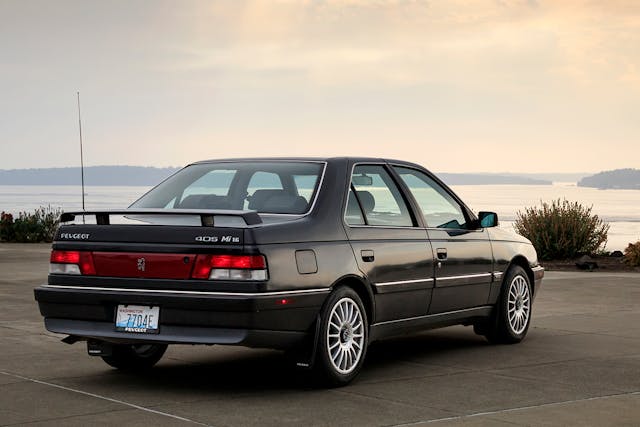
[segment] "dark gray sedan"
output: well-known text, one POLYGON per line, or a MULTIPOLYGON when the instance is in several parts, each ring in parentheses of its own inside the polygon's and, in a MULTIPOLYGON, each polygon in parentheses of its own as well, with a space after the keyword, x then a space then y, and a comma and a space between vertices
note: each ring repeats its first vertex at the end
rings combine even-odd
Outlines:
POLYGON ((529 240, 498 228, 497 214, 488 211, 476 215, 439 179, 419 165, 401 161, 371 158, 272 158, 205 161, 189 165, 144 195, 127 209, 113 211, 65 212, 53 246, 48 282, 34 290, 47 330, 68 335, 64 342, 86 341, 89 353, 120 369, 150 368, 161 358, 168 344, 223 344, 286 349, 296 356, 299 366, 313 368, 328 384, 339 385, 349 383, 363 366, 368 344, 376 340, 409 331, 460 324, 468 325, 493 343, 517 343, 525 337, 531 320, 532 303, 545 273, 529 240))

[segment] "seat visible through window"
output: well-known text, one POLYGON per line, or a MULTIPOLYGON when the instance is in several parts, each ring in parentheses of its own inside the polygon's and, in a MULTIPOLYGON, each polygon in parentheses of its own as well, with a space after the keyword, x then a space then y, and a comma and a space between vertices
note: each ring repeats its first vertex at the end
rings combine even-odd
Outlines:
POLYGON ((253 195, 249 197, 249 201, 248 208, 259 212, 268 213, 291 213, 295 214, 304 213, 307 209, 308 203, 304 197, 289 193, 285 190, 261 189, 263 190, 256 190, 253 195))
POLYGON ((198 194, 194 194, 188 196, 180 202, 179 207, 181 209, 231 209, 231 205, 225 196, 198 194))

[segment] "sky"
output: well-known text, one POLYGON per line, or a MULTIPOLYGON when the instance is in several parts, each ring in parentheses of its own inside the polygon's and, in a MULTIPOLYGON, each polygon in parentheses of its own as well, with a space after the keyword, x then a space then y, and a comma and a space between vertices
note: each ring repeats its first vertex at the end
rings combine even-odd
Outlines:
POLYGON ((63 1, 0 0, 0 169, 78 166, 79 162, 78 124, 76 92, 80 91, 85 165, 181 166, 202 159, 253 156, 379 156, 415 161, 436 172, 593 172, 640 165, 640 1, 449 0, 435 1, 368 0, 284 1, 63 1))

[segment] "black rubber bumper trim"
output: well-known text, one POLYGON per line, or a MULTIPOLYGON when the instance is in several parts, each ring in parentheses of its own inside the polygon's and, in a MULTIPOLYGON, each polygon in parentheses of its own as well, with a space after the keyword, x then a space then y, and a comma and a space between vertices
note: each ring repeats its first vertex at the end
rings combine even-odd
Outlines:
POLYGON ((321 307, 326 297, 330 293, 330 289, 308 292, 304 290, 279 293, 263 294, 259 292, 250 294, 244 293, 233 294, 229 293, 207 294, 207 292, 195 292, 187 293, 147 290, 136 292, 104 288, 99 290, 79 287, 59 288, 44 285, 34 289, 35 298, 38 302, 72 304, 102 304, 106 301, 117 301, 123 303, 136 304, 134 303, 160 305, 183 309, 256 312, 266 310, 284 310, 308 307, 321 307), (288 301, 284 306, 277 303, 284 299, 288 301))
POLYGON ((187 344, 212 344, 239 345, 252 347, 285 348, 292 346, 304 339, 307 333, 303 332, 287 331, 254 330, 206 327, 161 325, 159 334, 143 334, 114 331, 113 323, 51 318, 45 318, 45 328, 51 332, 101 340, 116 343, 146 343, 187 344))
POLYGON ((124 292, 109 290, 55 288, 44 285, 33 290, 41 312, 49 331, 90 338, 134 339, 138 340, 213 344, 233 344, 279 348, 281 341, 287 342, 296 338, 298 333, 306 334, 312 326, 330 290, 280 294, 281 293, 246 295, 199 295, 194 293, 124 292), (114 324, 116 307, 122 304, 160 306, 160 334, 155 336, 136 334, 128 335, 115 331, 114 324))

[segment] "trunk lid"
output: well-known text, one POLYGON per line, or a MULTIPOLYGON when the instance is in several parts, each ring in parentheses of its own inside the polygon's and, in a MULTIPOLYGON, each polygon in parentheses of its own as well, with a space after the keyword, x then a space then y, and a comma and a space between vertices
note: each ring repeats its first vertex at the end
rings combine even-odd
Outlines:
MULTIPOLYGON (((93 265, 94 273, 82 276, 87 283, 105 278, 137 280, 141 279, 182 281, 193 280, 194 270, 198 264, 198 255, 224 254, 231 255, 241 255, 245 253, 245 245, 254 241, 248 229, 261 223, 261 219, 255 212, 237 211, 168 210, 131 209, 114 211, 73 212, 62 214, 61 224, 52 243, 54 251, 79 252, 84 257, 89 257, 93 265)), ((50 281, 73 280, 73 277, 56 275, 57 279, 50 276, 50 281)))

